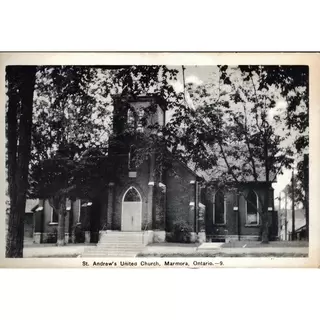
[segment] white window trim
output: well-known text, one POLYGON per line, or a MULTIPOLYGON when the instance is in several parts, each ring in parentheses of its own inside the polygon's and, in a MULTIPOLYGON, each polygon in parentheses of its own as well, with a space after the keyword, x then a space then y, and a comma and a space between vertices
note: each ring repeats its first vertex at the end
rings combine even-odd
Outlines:
POLYGON ((53 208, 50 204, 49 202, 50 209, 51 207, 50 216, 50 223, 48 224, 53 225, 57 225, 59 220, 59 215, 58 217, 58 221, 53 221, 53 210, 54 210, 53 208))
MULTIPOLYGON (((58 221, 53 221, 53 208, 50 204, 49 202, 50 209, 51 207, 50 216, 50 220, 49 224, 52 225, 56 225, 60 222, 58 221)), ((68 204, 68 198, 66 201, 66 211, 70 211, 71 209, 71 201, 69 206, 68 204)), ((41 211, 43 208, 43 207, 39 207, 42 209, 37 211, 41 211)), ((58 215, 58 219, 59 221, 59 217, 58 215)))
POLYGON ((81 205, 81 199, 76 200, 79 201, 79 205, 78 216, 78 222, 76 223, 81 224, 81 208, 84 207, 88 207, 92 206, 92 202, 89 201, 84 203, 85 204, 81 205))
POLYGON ((213 198, 213 224, 218 225, 226 225, 226 216, 227 206, 226 195, 227 194, 223 193, 224 197, 224 222, 222 223, 216 223, 215 220, 215 201, 216 195, 219 190, 218 190, 214 193, 213 198))
MULTIPOLYGON (((248 220, 247 203, 247 199, 245 199, 245 204, 246 220, 246 226, 258 226, 260 225, 260 221, 259 206, 259 200, 258 195, 255 190, 252 189, 253 192, 255 193, 257 201, 257 223, 255 224, 249 223, 248 220)), ((249 194, 250 190, 249 191, 247 195, 249 194)))

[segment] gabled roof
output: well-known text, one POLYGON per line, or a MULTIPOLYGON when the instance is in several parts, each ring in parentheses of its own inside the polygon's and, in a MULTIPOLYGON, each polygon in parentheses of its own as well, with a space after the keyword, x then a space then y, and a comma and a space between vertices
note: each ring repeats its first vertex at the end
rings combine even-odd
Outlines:
POLYGON ((26 200, 26 204, 25 211, 26 213, 33 212, 33 211, 36 207, 38 205, 39 201, 38 199, 28 199, 26 200))
MULTIPOLYGON (((224 162, 223 159, 218 159, 218 161, 217 165, 212 168, 208 170, 203 170, 194 168, 196 167, 194 163, 190 162, 188 164, 189 168, 194 171, 196 172, 196 174, 206 181, 208 182, 219 181, 220 177, 223 173, 227 172, 227 167, 224 162)), ((256 182, 253 175, 239 175, 239 182, 243 183, 256 182)), ((265 182, 266 180, 263 167, 257 167, 257 182, 265 182)), ((270 172, 270 174, 269 181, 273 183, 277 182, 276 179, 274 172, 270 172)), ((235 182, 234 180, 231 181, 235 182)))

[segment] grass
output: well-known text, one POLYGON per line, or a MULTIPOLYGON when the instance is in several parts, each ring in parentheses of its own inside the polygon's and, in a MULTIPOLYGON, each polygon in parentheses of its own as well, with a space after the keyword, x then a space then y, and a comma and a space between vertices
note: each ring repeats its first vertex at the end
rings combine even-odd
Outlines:
POLYGON ((29 257, 26 258, 75 258, 79 256, 79 254, 59 254, 55 255, 37 255, 29 257))
POLYGON ((203 257, 246 257, 244 258, 251 257, 304 257, 308 257, 308 254, 300 253, 246 253, 248 254, 242 253, 233 253, 213 252, 194 252, 190 253, 141 253, 136 256, 139 257, 153 257, 166 258, 177 257, 181 258, 188 257, 198 257, 196 258, 203 257))
POLYGON ((235 242, 225 243, 222 246, 222 248, 239 248, 244 246, 245 244, 246 248, 263 248, 267 247, 276 248, 284 248, 288 247, 292 248, 303 247, 308 247, 308 244, 309 245, 307 241, 270 241, 269 243, 265 244, 262 243, 258 241, 233 241, 235 242))

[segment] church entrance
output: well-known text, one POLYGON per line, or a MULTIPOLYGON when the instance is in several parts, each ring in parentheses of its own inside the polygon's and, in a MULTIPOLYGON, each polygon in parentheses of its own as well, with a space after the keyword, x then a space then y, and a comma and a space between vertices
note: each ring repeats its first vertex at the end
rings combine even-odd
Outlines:
POLYGON ((136 188, 130 187, 125 193, 122 200, 122 207, 121 230, 123 231, 141 231, 142 206, 142 199, 140 194, 136 188))

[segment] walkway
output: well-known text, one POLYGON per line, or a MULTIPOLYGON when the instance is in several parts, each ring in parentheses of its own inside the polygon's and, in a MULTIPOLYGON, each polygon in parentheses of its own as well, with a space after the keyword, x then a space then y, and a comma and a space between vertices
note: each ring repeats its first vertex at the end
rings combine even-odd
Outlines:
MULTIPOLYGON (((139 255, 146 256, 173 256, 171 255, 180 256, 186 256, 190 255, 195 256, 199 253, 199 256, 211 255, 222 256, 246 256, 244 255, 252 256, 256 255, 262 257, 264 253, 269 256, 273 254, 276 256, 287 255, 308 255, 308 242, 271 242, 268 244, 262 244, 259 242, 250 241, 246 242, 242 242, 227 243, 216 243, 190 244, 165 243, 159 244, 154 243, 143 248, 139 255)), ((84 251, 90 247, 94 247, 94 245, 86 244, 70 244, 62 247, 58 247, 54 244, 42 244, 38 245, 29 245, 24 248, 24 258, 40 258, 51 257, 55 258, 64 257, 78 257, 83 255, 84 251)))

